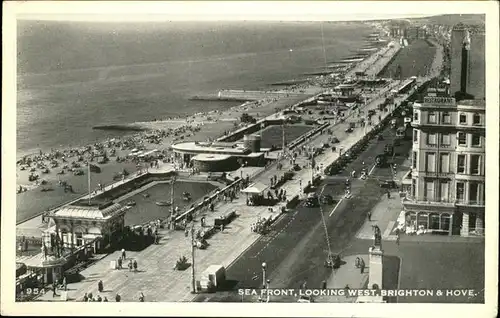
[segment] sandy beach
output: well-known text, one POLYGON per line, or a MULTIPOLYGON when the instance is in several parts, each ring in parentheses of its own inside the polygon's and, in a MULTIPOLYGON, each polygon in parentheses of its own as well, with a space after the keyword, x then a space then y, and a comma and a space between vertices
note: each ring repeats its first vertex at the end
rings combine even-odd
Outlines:
POLYGON ((202 141, 215 139, 244 126, 240 121, 241 114, 246 113, 256 118, 260 119, 299 102, 324 90, 320 85, 303 84, 281 89, 280 92, 294 92, 293 96, 279 98, 271 97, 264 100, 253 102, 247 102, 223 111, 200 112, 187 117, 170 118, 148 122, 137 122, 129 125, 133 127, 139 127, 146 130, 118 138, 114 138, 94 143, 85 147, 62 149, 53 149, 52 152, 36 154, 19 159, 16 169, 17 182, 16 187, 18 192, 17 208, 18 222, 30 217, 34 208, 38 208, 41 212, 78 197, 88 192, 88 175, 87 160, 101 168, 101 173, 91 173, 91 190, 96 189, 99 184, 108 184, 120 179, 123 172, 132 173, 145 168, 144 163, 139 163, 126 156, 136 149, 145 152, 157 149, 161 159, 160 163, 168 163, 170 159, 170 146, 181 141, 202 141), (38 175, 37 180, 29 181, 30 174, 38 175), (106 162, 101 161, 104 153, 109 160, 106 162), (81 175, 75 175, 75 171, 80 171, 81 175), (71 191, 67 188, 64 184, 71 186, 71 191), (296 94, 299 88, 301 93, 296 94))

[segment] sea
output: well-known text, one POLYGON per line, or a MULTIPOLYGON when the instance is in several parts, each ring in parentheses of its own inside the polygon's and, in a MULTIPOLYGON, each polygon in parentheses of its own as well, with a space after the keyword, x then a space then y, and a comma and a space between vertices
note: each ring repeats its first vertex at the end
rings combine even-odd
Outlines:
POLYGON ((307 77, 312 72, 324 71, 325 63, 332 63, 354 54, 353 50, 364 46, 364 36, 373 31, 369 25, 358 22, 351 23, 289 22, 261 22, 249 21, 227 22, 139 22, 129 23, 109 22, 72 22, 19 20, 17 31, 17 157, 54 148, 81 146, 107 138, 120 136, 125 132, 93 130, 92 126, 129 123, 162 119, 235 106, 234 102, 188 100, 191 96, 214 93, 222 89, 242 89, 251 90, 277 88, 270 84, 307 77))

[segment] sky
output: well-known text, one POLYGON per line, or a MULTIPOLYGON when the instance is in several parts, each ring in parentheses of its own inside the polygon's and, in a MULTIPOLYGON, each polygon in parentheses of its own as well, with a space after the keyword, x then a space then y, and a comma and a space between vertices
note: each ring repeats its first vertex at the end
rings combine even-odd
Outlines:
POLYGON ((350 1, 295 1, 289 2, 281 1, 225 1, 221 2, 211 1, 159 2, 113 1, 109 2, 105 1, 97 2, 73 1, 55 2, 32 1, 28 2, 8 2, 7 6, 15 12, 15 16, 19 19, 54 20, 87 21, 154 21, 189 20, 193 21, 210 20, 240 20, 293 21, 343 21, 412 18, 450 13, 481 13, 485 9, 472 2, 455 2, 451 7, 449 2, 443 1, 422 2, 412 1, 368 1, 364 2, 350 1))

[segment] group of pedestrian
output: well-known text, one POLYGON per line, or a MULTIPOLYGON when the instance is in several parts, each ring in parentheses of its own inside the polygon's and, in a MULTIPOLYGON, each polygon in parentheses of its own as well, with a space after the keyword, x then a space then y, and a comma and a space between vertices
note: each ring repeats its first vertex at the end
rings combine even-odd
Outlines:
POLYGON ((358 257, 356 257, 355 263, 355 267, 360 269, 360 273, 363 274, 364 272, 365 267, 365 263, 363 259, 364 258, 358 257))
MULTIPOLYGON (((85 302, 107 302, 109 301, 106 296, 102 297, 100 296, 102 295, 97 295, 97 297, 94 297, 92 293, 85 293, 82 300, 85 302)), ((119 295, 116 296, 119 297, 119 295)), ((119 301, 118 299, 117 301, 119 301)))

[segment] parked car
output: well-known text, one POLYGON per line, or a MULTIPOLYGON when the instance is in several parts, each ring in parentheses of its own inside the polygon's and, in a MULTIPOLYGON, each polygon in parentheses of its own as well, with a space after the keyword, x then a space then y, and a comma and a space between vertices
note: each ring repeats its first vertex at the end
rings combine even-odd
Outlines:
POLYGON ((396 188, 397 186, 395 182, 396 181, 390 180, 386 180, 382 182, 381 182, 380 186, 381 188, 390 189, 396 188))

